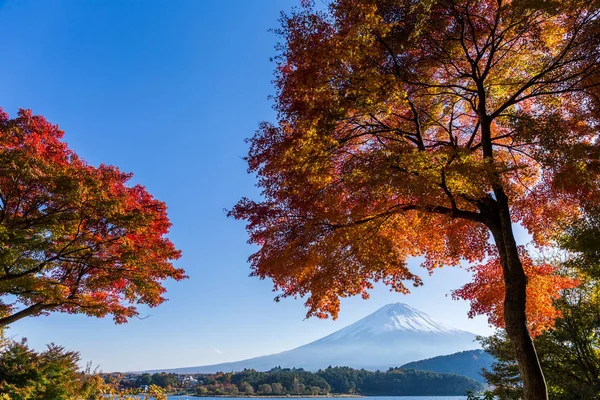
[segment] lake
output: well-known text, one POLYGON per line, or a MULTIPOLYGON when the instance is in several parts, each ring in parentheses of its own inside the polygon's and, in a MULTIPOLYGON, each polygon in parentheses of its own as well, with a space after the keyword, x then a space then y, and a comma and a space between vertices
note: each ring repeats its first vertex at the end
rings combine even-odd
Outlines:
POLYGON ((391 396, 355 397, 305 397, 307 398, 299 397, 267 397, 263 398, 259 397, 250 397, 252 398, 244 397, 239 398, 233 397, 198 397, 186 395, 182 396, 168 396, 168 400, 197 400, 201 399, 208 400, 244 400, 255 399, 260 400, 267 399, 280 400, 284 399, 289 400, 310 400, 329 399, 352 400, 368 399, 379 400, 467 400, 467 396, 391 396))
MULTIPOLYGON (((466 400, 467 398, 463 396, 380 396, 373 398, 377 400, 466 400)), ((217 398, 213 397, 202 397, 202 398, 190 396, 169 396, 167 400, 196 400, 200 399, 211 400, 221 400, 225 399, 234 400, 247 400, 250 398, 245 398, 221 397, 217 398)), ((272 397, 268 397, 271 399, 308 400, 317 400, 321 398, 309 397, 305 398, 293 397, 284 397, 280 398, 272 397)), ((357 398, 343 398, 345 397, 335 398, 324 398, 327 399, 333 399, 352 400, 357 398)))

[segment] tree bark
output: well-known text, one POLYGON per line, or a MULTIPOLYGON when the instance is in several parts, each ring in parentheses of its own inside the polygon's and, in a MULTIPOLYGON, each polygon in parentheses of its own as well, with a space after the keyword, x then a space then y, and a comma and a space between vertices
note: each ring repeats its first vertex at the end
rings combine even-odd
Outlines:
POLYGON ((13 314, 3 318, 0 318, 0 329, 5 327, 23 318, 33 315, 42 311, 50 309, 54 307, 54 305, 40 304, 39 303, 30 306, 13 314))
MULTIPOLYGON (((519 256, 518 249, 514 236, 510 211, 509 200, 504 190, 498 173, 492 172, 491 181, 495 199, 491 201, 491 215, 488 225, 494 238, 502 266, 505 285, 504 312, 505 329, 514 349, 523 384, 524 400, 548 400, 547 386, 527 324, 526 309, 526 297, 527 279, 519 256)), ((477 109, 481 124, 481 137, 483 157, 494 172, 494 154, 491 129, 492 119, 487 113, 486 100, 486 88, 480 79, 477 83, 479 101, 477 109)))
POLYGON ((514 236, 507 196, 501 188, 495 188, 497 210, 495 221, 490 228, 498 250, 504 276, 505 286, 504 313, 505 329, 514 349, 523 383, 524 395, 524 400, 547 400, 548 396, 546 384, 539 360, 527 325, 526 310, 526 295, 527 279, 519 256, 518 249, 514 236))

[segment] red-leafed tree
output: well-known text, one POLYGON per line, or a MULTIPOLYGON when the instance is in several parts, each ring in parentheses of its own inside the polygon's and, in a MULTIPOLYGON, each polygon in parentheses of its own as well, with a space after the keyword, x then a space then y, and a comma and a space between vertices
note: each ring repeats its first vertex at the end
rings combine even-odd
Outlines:
POLYGON ((250 142, 249 171, 258 174, 263 201, 241 200, 230 214, 248 221, 249 240, 260 248, 250 259, 255 276, 271 278, 283 296, 308 296, 309 315, 337 315, 340 297, 359 294, 365 296, 373 281, 383 281, 399 292, 407 292, 404 280, 418 286, 422 281, 405 267, 408 257, 422 255, 428 270, 465 261, 482 263, 489 256, 497 255, 504 281, 503 316, 507 334, 513 344, 524 383, 526 400, 547 398, 544 379, 527 325, 527 279, 511 225, 518 222, 525 226, 538 244, 550 244, 555 233, 578 215, 582 203, 599 203, 598 150, 600 59, 599 1, 483 0, 332 0, 325 10, 314 9, 310 1, 283 18, 276 79, 278 124, 263 123, 250 142))
MULTIPOLYGON (((573 277, 559 274, 555 266, 545 263, 535 263, 529 256, 524 247, 519 247, 520 258, 525 273, 528 279, 527 290, 527 314, 529 328, 532 336, 536 336, 553 327, 556 319, 561 317, 561 312, 554 307, 554 302, 560 298, 564 290, 574 288, 581 284, 579 280, 573 277)), ((504 313, 504 307, 505 287, 500 259, 496 256, 491 258, 485 263, 476 265, 470 268, 474 275, 473 281, 452 292, 453 298, 471 301, 470 318, 479 315, 486 315, 490 324, 499 328, 505 328, 504 313)))
POLYGON ((111 313, 118 324, 138 314, 136 303, 155 307, 165 301, 162 282, 169 278, 180 280, 185 278, 184 271, 173 266, 172 262, 180 257, 180 253, 166 236, 171 225, 167 216, 165 204, 153 198, 144 187, 127 185, 131 175, 109 165, 93 167, 81 159, 61 140, 63 132, 42 118, 22 109, 14 120, 0 110, 0 328, 28 316, 52 312, 81 313, 99 318, 111 313))

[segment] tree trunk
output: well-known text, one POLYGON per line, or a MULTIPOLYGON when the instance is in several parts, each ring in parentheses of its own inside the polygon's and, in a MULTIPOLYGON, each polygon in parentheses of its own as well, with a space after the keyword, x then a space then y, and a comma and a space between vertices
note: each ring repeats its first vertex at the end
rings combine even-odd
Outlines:
POLYGON ((0 318, 0 329, 1 329, 19 320, 35 314, 41 311, 47 310, 52 308, 56 305, 35 304, 8 316, 0 318))
POLYGON ((523 383, 525 400, 548 400, 546 384, 533 342, 528 329, 526 315, 526 295, 527 279, 519 256, 512 226, 507 196, 502 189, 496 189, 497 218, 491 229, 500 258, 505 283, 504 318, 507 334, 513 346, 523 383))
MULTIPOLYGON (((509 200, 503 188, 498 172, 493 172, 491 177, 491 185, 493 189, 495 198, 491 203, 491 217, 488 221, 488 226, 492 232, 502 265, 505 284, 504 313, 505 329, 514 349, 522 380, 525 400, 548 400, 548 394, 545 380, 527 324, 526 311, 526 297, 527 279, 518 252, 513 230, 509 204, 509 200)), ((481 123, 481 135, 483 156, 489 165, 492 171, 495 171, 494 164, 494 155, 491 126, 492 121, 487 114, 486 105, 486 90, 482 81, 478 81, 478 94, 479 98, 478 111, 481 123)))

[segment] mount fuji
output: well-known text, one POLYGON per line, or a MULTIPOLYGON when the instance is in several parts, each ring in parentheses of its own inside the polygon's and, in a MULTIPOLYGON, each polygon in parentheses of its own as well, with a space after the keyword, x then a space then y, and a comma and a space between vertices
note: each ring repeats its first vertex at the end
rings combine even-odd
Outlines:
POLYGON ((396 303, 387 305, 370 315, 338 331, 323 338, 294 349, 275 354, 233 362, 212 365, 162 370, 166 372, 185 373, 212 373, 220 371, 239 371, 246 368, 261 371, 267 371, 277 366, 284 368, 302 368, 313 371, 331 366, 345 366, 370 370, 382 370, 403 365, 409 362, 479 348, 475 334, 457 329, 436 321, 428 315, 405 304, 396 303))

